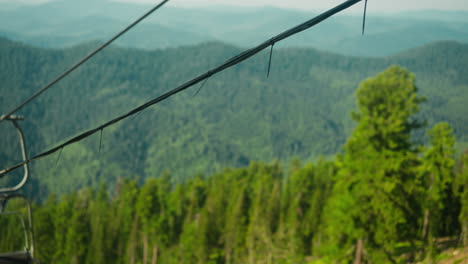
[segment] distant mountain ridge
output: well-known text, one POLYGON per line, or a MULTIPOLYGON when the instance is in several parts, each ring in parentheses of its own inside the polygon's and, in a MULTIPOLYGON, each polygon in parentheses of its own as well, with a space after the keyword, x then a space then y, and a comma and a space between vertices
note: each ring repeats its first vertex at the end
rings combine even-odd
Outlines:
MULTIPOLYGON (((354 108, 354 92, 360 82, 393 64, 400 64, 416 74, 420 94, 427 97, 428 102, 424 104, 420 116, 431 124, 445 120, 455 128, 458 143, 468 142, 468 116, 465 111, 468 97, 468 45, 446 41, 428 45, 390 57, 382 58, 359 58, 321 52, 311 48, 289 48, 275 50, 270 77, 266 78, 269 52, 265 52, 208 80, 204 88, 195 97, 196 86, 117 125, 103 131, 102 150, 99 154, 99 134, 64 150, 57 165, 57 155, 32 163, 36 182, 31 183, 35 191, 40 190, 42 198, 47 192, 61 193, 87 186, 98 186, 102 181, 112 185, 121 177, 136 178, 142 180, 169 172, 175 182, 199 173, 208 175, 227 167, 242 167, 254 160, 272 161, 277 159, 286 163, 295 157, 305 160, 337 154, 351 129, 350 113, 354 108)), ((149 51, 111 47, 18 113, 26 116, 26 121, 21 123, 25 129, 31 155, 36 154, 78 133, 116 116, 189 80, 242 51, 239 47, 212 42, 198 45, 149 51)), ((95 47, 97 42, 71 48, 54 50, 38 48, 0 38, 0 113, 7 111, 95 47)), ((0 123, 0 165, 10 165, 19 159, 15 133, 7 123, 0 123)))
MULTIPOLYGON (((433 11, 429 10, 390 15, 369 14, 366 33, 363 37, 360 33, 362 17, 338 15, 318 26, 279 44, 278 47, 310 47, 346 55, 363 56, 387 56, 436 41, 451 40, 468 43, 468 12, 460 11, 433 11)), ((215 40, 240 46, 249 47, 259 43, 288 28, 314 17, 316 13, 267 7, 263 8, 240 8, 230 9, 225 7, 209 8, 182 8, 164 7, 145 21, 134 30, 117 42, 120 46, 147 49, 151 50, 160 48, 193 45, 215 40)), ((25 6, 15 9, 0 9, 0 35, 37 46, 62 48, 76 45, 83 42, 96 40, 103 41, 110 37, 146 11, 151 6, 101 0, 84 2, 80 1, 55 1, 33 6, 25 6)))

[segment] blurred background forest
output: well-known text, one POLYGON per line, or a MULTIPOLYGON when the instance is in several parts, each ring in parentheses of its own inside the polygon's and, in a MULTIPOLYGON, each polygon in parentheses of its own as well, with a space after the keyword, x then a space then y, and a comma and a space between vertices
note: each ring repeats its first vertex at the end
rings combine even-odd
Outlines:
MULTIPOLYGON (((38 258, 47 263, 286 263, 347 263, 354 259, 359 243, 363 243, 362 259, 371 263, 405 262, 442 258, 444 248, 468 244, 468 156, 464 153, 468 146, 468 12, 422 11, 369 16, 367 35, 359 36, 361 17, 342 15, 275 47, 270 76, 266 78, 269 55, 267 51, 210 79, 196 96, 197 86, 104 131, 100 150, 100 134, 65 149, 60 153, 31 164, 31 179, 24 191, 37 202, 36 219, 38 238, 38 258), (386 102, 394 95, 396 104, 384 104, 375 116, 364 99, 374 96, 386 102), (412 100, 411 94, 422 100, 413 101, 418 109, 394 107, 412 100), (406 81, 387 91, 383 88, 395 79, 406 81), (401 98, 397 96, 398 87, 412 90, 401 98), (370 94, 362 93, 371 85, 370 94), (421 126, 411 126, 416 119, 421 126), (388 124, 401 124, 396 129, 388 124), (366 191, 381 188, 381 192, 366 191)), ((22 122, 31 156, 122 113, 189 80, 276 33, 314 16, 305 12, 272 8, 204 9, 169 8, 130 33, 20 112, 27 119, 22 122)), ((68 1, 57 1, 41 5, 20 8, 6 4, 0 10, 0 112, 6 112, 96 47, 127 23, 125 19, 143 12, 144 6, 98 1, 93 9, 68 1), (109 10, 108 15, 96 14, 101 5, 109 10), (10 23, 20 16, 22 21, 10 23)), ((16 132, 7 121, 0 124, 0 163, 4 168, 21 160, 16 132)), ((14 227, 0 242, 0 249, 14 249, 22 246, 14 227)), ((22 174, 20 170, 0 180, 1 185, 12 183, 22 174)), ((4 228, 12 224, 10 219, 2 219, 4 228)))

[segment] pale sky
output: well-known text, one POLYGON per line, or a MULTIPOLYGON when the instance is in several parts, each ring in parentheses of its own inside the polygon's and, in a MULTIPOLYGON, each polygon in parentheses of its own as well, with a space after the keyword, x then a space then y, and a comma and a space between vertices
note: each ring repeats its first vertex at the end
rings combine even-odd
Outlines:
MULTIPOLYGON (((304 9, 328 9, 345 1, 343 0, 172 0, 173 4, 179 3, 185 5, 197 5, 201 4, 206 5, 220 4, 225 5, 262 6, 266 5, 287 8, 304 9)), ((429 9, 456 10, 468 10, 468 0, 368 0, 368 7, 379 12, 389 12, 406 10, 429 9)), ((154 3, 154 0, 118 0, 120 1, 150 3, 154 3)))
MULTIPOLYGON (((286 8, 317 10, 328 9, 344 1, 345 0, 171 0, 167 5, 178 7, 203 6, 222 5, 245 6, 272 6, 286 8)), ((368 0, 368 6, 370 11, 379 12, 394 12, 414 10, 426 10, 430 9, 437 10, 464 10, 468 11, 468 0, 368 0)), ((17 3, 34 4, 57 0, 0 0, 0 3, 17 3)), ((112 1, 129 2, 147 4, 154 4, 160 2, 160 0, 114 0, 112 1)), ((352 9, 362 9, 359 4, 352 9)), ((78 0, 58 0, 60 1, 80 1, 78 0)))

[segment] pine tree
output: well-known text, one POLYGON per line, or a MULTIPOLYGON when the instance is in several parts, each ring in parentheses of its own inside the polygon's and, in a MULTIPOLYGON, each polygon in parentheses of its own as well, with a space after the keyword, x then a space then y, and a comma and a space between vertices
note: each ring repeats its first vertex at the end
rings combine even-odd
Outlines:
POLYGON ((247 249, 245 245, 247 226, 249 219, 249 212, 251 200, 250 189, 249 190, 250 179, 247 174, 247 169, 239 169, 229 173, 230 180, 231 193, 227 201, 227 204, 224 236, 225 244, 225 260, 226 264, 241 263, 245 263, 246 261, 247 249))
POLYGON ((112 245, 109 235, 109 225, 108 221, 112 219, 109 214, 111 210, 108 201, 107 193, 105 185, 101 185, 100 189, 89 203, 87 212, 88 210, 90 229, 90 239, 88 247, 87 263, 104 263, 111 259, 111 253, 112 245))
POLYGON ((333 172, 333 163, 320 160, 316 165, 310 164, 300 169, 296 169, 288 179, 287 194, 290 196, 287 202, 289 205, 287 217, 283 223, 288 234, 287 239, 289 248, 291 252, 291 256, 302 257, 312 255, 314 247, 319 245, 313 245, 314 240, 320 241, 318 235, 320 228, 319 228, 322 221, 323 210, 331 189, 331 180, 333 172))
POLYGON ((411 132, 420 127, 419 123, 412 119, 419 109, 419 104, 424 100, 417 95, 414 76, 406 70, 395 65, 375 77, 364 81, 356 92, 358 112, 353 114, 353 119, 357 122, 357 126, 345 145, 345 153, 337 158, 339 170, 333 192, 333 197, 328 206, 328 236, 331 247, 325 249, 333 254, 339 254, 346 259, 355 259, 357 264, 365 257, 373 262, 392 261, 395 248, 399 241, 414 241, 417 228, 418 205, 417 200, 419 190, 416 179, 417 158, 415 148, 411 141, 411 132))
POLYGON ((431 145, 425 150, 422 165, 423 179, 425 192, 424 199, 424 218, 422 234, 424 241, 429 244, 429 252, 432 258, 434 248, 434 244, 433 240, 436 232, 437 227, 441 225, 443 220, 446 216, 440 215, 444 207, 444 203, 447 198, 447 194, 450 190, 454 179, 453 170, 455 162, 453 157, 455 140, 451 127, 446 123, 439 123, 432 128, 428 133, 431 145))
POLYGON ((154 178, 149 179, 142 188, 137 201, 136 206, 137 212, 142 225, 143 231, 142 237, 143 239, 143 264, 149 263, 151 258, 152 262, 156 261, 161 248, 166 247, 169 243, 170 228, 169 223, 170 218, 169 211, 167 207, 167 197, 169 196, 171 188, 169 179, 166 177, 162 177, 158 179, 154 178))
POLYGON ((455 192, 458 194, 461 204, 461 211, 459 217, 459 222, 461 226, 461 230, 460 239, 461 244, 466 247, 468 246, 468 151, 463 154, 461 160, 462 166, 460 171, 457 175, 455 188, 455 192))
POLYGON ((74 264, 82 263, 86 263, 86 257, 88 253, 90 241, 92 236, 91 231, 88 211, 87 209, 93 197, 93 192, 90 188, 79 190, 74 204, 72 208, 73 210, 71 217, 67 219, 66 226, 68 226, 59 232, 64 232, 66 229, 66 243, 62 245, 65 249, 65 258, 66 262, 74 264))
POLYGON ((186 192, 185 201, 186 212, 183 224, 182 233, 180 237, 178 257, 178 263, 189 264, 198 263, 198 257, 196 253, 199 251, 199 244, 198 231, 200 224, 200 212, 204 205, 207 198, 207 183, 199 176, 197 176, 186 183, 185 192, 186 192))
POLYGON ((76 193, 61 198, 61 201, 57 204, 53 213, 54 225, 55 230, 54 235, 54 240, 56 244, 55 251, 53 257, 53 263, 63 263, 70 262, 70 259, 67 253, 67 229, 71 228, 70 221, 75 211, 75 205, 77 198, 76 193))
POLYGON ((136 182, 127 179, 120 181, 117 185, 116 196, 112 204, 112 216, 114 217, 109 218, 109 229, 108 238, 112 243, 113 253, 117 263, 132 263, 131 259, 134 255, 135 248, 132 246, 136 244, 135 238, 131 236, 133 227, 136 220, 136 212, 135 205, 139 193, 139 189, 136 182))
POLYGON ((252 185, 252 201, 249 214, 249 223, 247 229, 247 235, 246 242, 248 250, 248 263, 252 264, 261 260, 272 264, 275 251, 274 236, 279 226, 280 213, 281 209, 281 184, 282 178, 281 171, 278 164, 268 165, 261 163, 252 163, 249 168, 249 172, 254 178, 252 185))
POLYGON ((62 245, 56 243, 55 238, 56 224, 55 211, 57 207, 57 203, 55 195, 50 195, 46 202, 39 206, 34 208, 33 217, 34 221, 35 243, 35 258, 39 259, 43 263, 52 263, 53 261, 54 253, 59 250, 58 247, 62 247, 62 245))

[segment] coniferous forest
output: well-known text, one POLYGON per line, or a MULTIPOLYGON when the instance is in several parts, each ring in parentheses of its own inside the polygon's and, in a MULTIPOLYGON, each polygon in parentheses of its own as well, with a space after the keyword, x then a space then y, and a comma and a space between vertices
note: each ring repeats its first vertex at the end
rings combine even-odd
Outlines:
MULTIPOLYGON (((391 66, 360 82, 354 96, 356 107, 351 113, 352 127, 341 148, 334 156, 304 162, 292 158, 287 165, 282 162, 251 162, 247 165, 236 168, 226 168, 207 176, 194 174, 180 181, 173 181, 170 171, 149 177, 142 181, 119 176, 112 188, 103 183, 97 188, 88 187, 63 195, 50 194, 42 203, 35 205, 36 255, 44 263, 294 263, 407 263, 443 261, 452 257, 443 254, 448 247, 468 246, 468 153, 457 152, 455 132, 448 122, 437 122, 429 125, 420 112, 431 100, 421 94, 417 86, 417 76, 401 66, 391 66), (425 134, 426 140, 419 140, 421 134, 425 134)), ((0 250, 12 250, 22 246, 21 230, 13 227, 14 221, 2 217, 0 226, 9 230, 0 242, 0 250)), ((459 255, 452 263, 462 263, 467 255, 459 255)))
MULTIPOLYGON (((415 74, 420 96, 426 98, 415 118, 431 127, 440 122, 450 123, 456 137, 456 156, 468 147, 468 116, 465 111, 468 98, 468 45, 454 42, 438 42, 389 57, 379 58, 348 57, 305 48, 278 49, 274 51, 270 76, 266 77, 269 55, 267 51, 218 75, 211 77, 197 94, 200 86, 196 86, 103 131, 67 148, 47 158, 31 163, 31 176, 25 191, 36 200, 45 201, 51 192, 59 196, 87 187, 98 188, 104 182, 108 189, 114 189, 119 178, 132 179, 140 185, 150 178, 169 173, 172 184, 182 183, 189 178, 199 174, 206 178, 227 168, 245 168, 253 161, 280 162, 287 170, 292 160, 298 159, 305 163, 314 162, 322 157, 330 161, 341 151, 356 125, 350 114, 357 106, 354 94, 360 82, 383 71, 391 65, 400 65, 415 74)), ((36 155, 80 133, 126 112, 138 105, 152 99, 240 53, 243 49, 219 43, 209 43, 201 45, 148 51, 111 47, 19 112, 26 119, 19 124, 24 130, 29 156, 36 155)), ((0 112, 6 112, 96 47, 96 43, 84 44, 73 48, 56 50, 37 48, 0 38, 0 112)), ((7 167, 21 160, 18 137, 12 124, 1 122, 0 127, 0 163, 7 167)), ((424 129, 413 129, 413 138, 419 145, 430 142, 424 129)), ((0 180, 13 180, 23 174, 19 170, 15 175, 0 180)))

